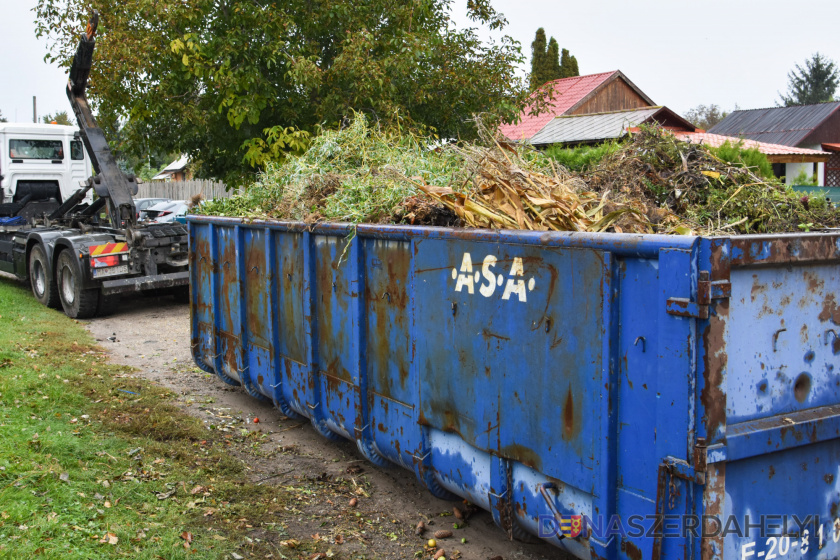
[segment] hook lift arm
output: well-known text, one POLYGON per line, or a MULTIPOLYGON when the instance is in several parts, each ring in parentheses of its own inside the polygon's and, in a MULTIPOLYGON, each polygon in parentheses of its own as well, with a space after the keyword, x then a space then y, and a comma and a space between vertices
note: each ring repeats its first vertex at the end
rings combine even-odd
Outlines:
POLYGON ((106 199, 112 227, 119 229, 133 229, 136 224, 136 210, 132 196, 137 194, 138 186, 133 176, 126 176, 118 166, 102 130, 96 123, 85 94, 91 67, 99 16, 95 10, 87 25, 85 32, 81 34, 79 44, 72 61, 67 89, 67 95, 77 119, 82 139, 89 155, 96 174, 89 182, 98 196, 106 199))

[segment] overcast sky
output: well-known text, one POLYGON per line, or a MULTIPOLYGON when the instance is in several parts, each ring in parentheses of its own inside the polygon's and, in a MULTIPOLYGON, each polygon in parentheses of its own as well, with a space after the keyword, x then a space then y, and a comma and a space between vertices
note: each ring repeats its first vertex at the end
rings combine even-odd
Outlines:
MULTIPOLYGON (((729 111, 737 104, 743 109, 775 106, 780 91, 786 91, 788 71, 818 51, 840 63, 840 0, 817 0, 801 4, 790 0, 697 0, 690 2, 675 0, 592 0, 571 2, 560 0, 493 0, 493 4, 510 22, 505 32, 522 43, 523 52, 530 58, 530 44, 539 26, 577 57, 582 75, 619 69, 657 104, 666 105, 680 114, 699 104, 716 104, 729 111)), ((37 95, 38 115, 71 109, 64 93, 66 73, 43 62, 46 44, 35 38, 32 9, 35 0, 0 0, 0 111, 9 121, 32 122, 32 97, 37 95)), ((456 0, 453 15, 463 26, 471 23, 463 16, 466 0, 456 0)))

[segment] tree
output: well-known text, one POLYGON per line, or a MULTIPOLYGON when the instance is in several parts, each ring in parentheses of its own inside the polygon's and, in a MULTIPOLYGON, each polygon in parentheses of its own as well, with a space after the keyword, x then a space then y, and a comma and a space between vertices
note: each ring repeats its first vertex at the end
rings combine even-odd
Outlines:
POLYGON ((534 41, 532 43, 531 73, 529 79, 530 90, 534 91, 546 83, 557 79, 575 76, 579 75, 577 60, 569 54, 568 49, 562 49, 562 59, 559 46, 555 38, 551 37, 546 44, 546 36, 544 28, 539 28, 536 32, 534 41))
POLYGON ((560 77, 563 78, 579 76, 578 62, 575 57, 570 55, 568 49, 562 49, 562 52, 560 62, 560 77))
POLYGON ((532 92, 551 79, 547 77, 546 64, 548 60, 547 49, 547 42, 544 28, 538 28, 535 34, 535 38, 531 45, 532 56, 531 59, 531 70, 529 78, 529 84, 532 92))
POLYGON ((2 111, 0 111, 0 122, 4 122, 2 123, 8 122, 6 118, 2 116, 2 111))
MULTIPOLYGON (((706 130, 708 130, 721 121, 730 113, 723 110, 716 104, 705 105, 700 104, 695 107, 690 109, 685 113, 684 118, 697 127, 706 130)), ((735 110, 738 110, 738 106, 736 103, 735 110)))
POLYGON ((783 106, 804 105, 830 102, 834 100, 834 94, 840 84, 840 70, 835 62, 817 52, 810 59, 805 61, 805 69, 796 63, 795 69, 788 73, 788 95, 779 93, 783 106))
MULTIPOLYGON (((301 147, 307 134, 316 134, 320 126, 334 127, 357 110, 380 122, 416 126, 450 138, 476 136, 473 114, 485 112, 496 118, 516 118, 528 92, 515 72, 522 59, 519 44, 508 37, 485 45, 474 29, 458 30, 452 26, 448 11, 452 0, 418 0, 407 2, 336 0, 329 1, 218 0, 95 0, 101 16, 89 93, 101 121, 125 124, 122 149, 138 155, 152 148, 189 155, 199 177, 215 177, 236 183, 253 170, 244 159, 257 140, 280 148, 278 156, 301 147)), ((89 0, 38 0, 35 10, 39 35, 48 38, 48 60, 68 65, 88 13, 89 0)), ((498 30, 506 24, 503 16, 494 11, 488 0, 468 0, 472 20, 498 30)))
POLYGON ((552 81, 564 77, 561 75, 560 58, 560 49, 558 44, 554 37, 551 37, 548 44, 546 62, 546 73, 547 81, 552 81))
POLYGON ((55 121, 56 124, 74 126, 74 124, 69 117, 67 111, 59 111, 54 114, 48 114, 43 116, 42 119, 43 123, 49 124, 55 121))

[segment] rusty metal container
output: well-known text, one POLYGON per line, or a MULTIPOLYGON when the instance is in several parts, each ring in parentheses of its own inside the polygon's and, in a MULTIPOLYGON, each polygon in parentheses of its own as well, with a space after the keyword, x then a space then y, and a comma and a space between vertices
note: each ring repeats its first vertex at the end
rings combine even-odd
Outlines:
POLYGON ((674 236, 463 230, 421 227, 253 222, 224 218, 190 217, 192 348, 198 366, 273 403, 288 416, 308 419, 325 438, 350 438, 371 463, 409 468, 436 497, 467 499, 492 513, 494 521, 512 538, 538 537, 580 558, 632 559, 689 558, 715 559, 838 558, 840 544, 840 233, 712 238, 674 236))

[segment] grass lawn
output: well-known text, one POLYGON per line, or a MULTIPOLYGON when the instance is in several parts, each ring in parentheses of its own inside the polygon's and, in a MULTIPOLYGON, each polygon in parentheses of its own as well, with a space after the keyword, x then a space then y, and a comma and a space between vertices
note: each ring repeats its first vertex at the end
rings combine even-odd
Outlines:
POLYGON ((291 498, 283 489, 247 483, 243 462, 225 446, 230 444, 174 405, 167 391, 131 376, 129 369, 109 364, 82 325, 37 303, 25 287, 0 278, 0 558, 40 558, 85 559, 126 557, 134 559, 240 558, 310 558, 320 547, 313 545, 294 550, 274 544, 286 534, 278 515, 291 498), (255 525, 272 539, 249 538, 255 525))

